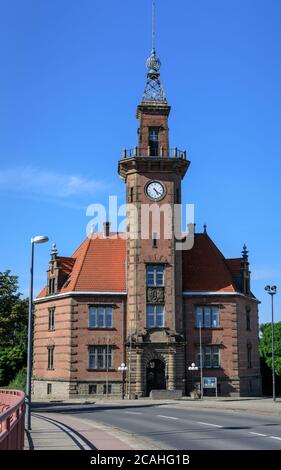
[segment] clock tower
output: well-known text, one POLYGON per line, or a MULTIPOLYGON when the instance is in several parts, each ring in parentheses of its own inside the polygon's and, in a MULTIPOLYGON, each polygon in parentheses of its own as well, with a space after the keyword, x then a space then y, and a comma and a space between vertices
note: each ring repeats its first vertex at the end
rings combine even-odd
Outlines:
POLYGON ((119 174, 126 184, 127 218, 127 307, 126 334, 126 362, 129 368, 128 393, 132 396, 148 396, 151 390, 160 390, 175 394, 177 390, 184 390, 184 358, 185 344, 183 322, 182 295, 182 251, 175 249, 183 237, 175 233, 175 206, 181 204, 181 182, 189 166, 185 151, 181 151, 176 148, 170 150, 168 120, 170 109, 162 85, 159 72, 161 65, 153 44, 152 52, 146 63, 148 71, 146 85, 143 97, 137 108, 137 118, 139 122, 138 137, 138 144, 133 150, 124 150, 118 165, 119 174))

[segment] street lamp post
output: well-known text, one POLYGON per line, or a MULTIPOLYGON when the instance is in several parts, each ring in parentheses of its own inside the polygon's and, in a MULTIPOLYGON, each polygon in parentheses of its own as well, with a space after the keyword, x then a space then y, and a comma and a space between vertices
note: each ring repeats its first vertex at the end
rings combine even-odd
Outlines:
POLYGON ((201 395, 200 397, 202 401, 203 399, 203 364, 202 347, 202 329, 201 322, 200 320, 199 327, 199 333, 200 351, 200 381, 201 391, 201 395))
POLYGON ((26 390, 26 400, 25 423, 25 430, 31 430, 31 395, 32 373, 32 350, 33 328, 33 282, 34 260, 34 245, 48 242, 48 237, 44 236, 36 236, 31 239, 31 252, 30 275, 30 282, 29 301, 28 324, 28 334, 27 357, 27 367, 26 390))
MULTIPOLYGON (((196 363, 192 363, 191 366, 188 367, 188 370, 191 371, 198 371, 198 367, 194 364, 196 363)), ((192 393, 193 391, 193 374, 192 377, 192 385, 191 383, 192 387, 192 393)))
POLYGON ((128 367, 126 367, 125 363, 122 363, 121 366, 118 367, 118 371, 122 371, 122 400, 124 400, 125 392, 125 371, 129 370, 128 369, 128 367))
POLYGON ((271 297, 271 315, 272 321, 271 319, 272 327, 272 393, 273 401, 276 401, 275 382, 275 364, 274 343, 274 296, 277 292, 277 288, 274 284, 274 286, 269 286, 269 285, 265 287, 265 289, 271 297))

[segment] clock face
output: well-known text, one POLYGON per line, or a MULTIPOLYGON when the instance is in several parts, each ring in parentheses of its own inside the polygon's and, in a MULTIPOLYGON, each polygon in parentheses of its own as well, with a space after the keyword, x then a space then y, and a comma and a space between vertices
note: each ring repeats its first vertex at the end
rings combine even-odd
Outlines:
POLYGON ((165 195, 165 188, 163 184, 157 181, 150 181, 146 186, 145 191, 147 196, 151 199, 155 201, 158 201, 162 199, 165 195))

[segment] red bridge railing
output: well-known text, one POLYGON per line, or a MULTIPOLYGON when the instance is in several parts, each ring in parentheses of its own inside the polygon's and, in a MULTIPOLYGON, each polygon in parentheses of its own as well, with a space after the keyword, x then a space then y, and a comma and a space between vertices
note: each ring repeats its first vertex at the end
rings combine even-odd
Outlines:
POLYGON ((15 390, 4 389, 0 389, 0 450, 22 450, 24 446, 24 423, 25 407, 24 400, 25 396, 23 392, 15 390))

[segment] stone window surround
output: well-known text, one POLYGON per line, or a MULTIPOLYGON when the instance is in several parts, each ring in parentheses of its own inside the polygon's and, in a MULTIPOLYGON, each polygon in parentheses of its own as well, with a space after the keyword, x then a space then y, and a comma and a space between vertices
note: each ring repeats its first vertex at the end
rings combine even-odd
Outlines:
POLYGON ((109 303, 103 302, 95 302, 93 303, 88 303, 88 329, 91 330, 116 330, 116 329, 113 325, 113 310, 116 309, 117 308, 116 304, 109 303), (97 308, 102 307, 104 308, 104 320, 106 324, 106 307, 110 307, 112 310, 111 316, 112 314, 111 322, 111 326, 109 327, 105 326, 101 327, 98 326, 98 313, 97 311, 96 326, 90 326, 90 308, 93 307, 97 308))
POLYGON ((147 264, 146 262, 146 286, 149 287, 164 287, 165 285, 165 263, 152 263, 148 262, 147 264), (153 267, 154 273, 154 284, 152 285, 148 284, 148 269, 149 267, 153 267), (163 283, 159 285, 157 283, 157 267, 159 267, 163 268, 163 283))
POLYGON ((55 313, 56 307, 49 307, 48 310, 48 331, 55 331, 55 313))
MULTIPOLYGON (((215 344, 204 344, 206 345, 202 345, 203 359, 202 369, 221 369, 221 345, 215 344), (206 348, 211 348, 211 354, 210 352, 211 360, 211 365, 209 366, 207 366, 206 367, 204 357, 205 359, 205 352, 206 348), (213 360, 213 354, 212 348, 216 348, 214 347, 218 348, 218 364, 219 365, 215 366, 212 364, 213 360)), ((198 367, 200 367, 200 353, 198 344, 196 344, 197 351, 196 352, 196 362, 198 362, 198 367)))
MULTIPOLYGON (((216 303, 208 303, 210 304, 204 303, 199 303, 201 304, 196 304, 194 305, 195 309, 195 324, 194 328, 196 329, 200 329, 199 325, 198 327, 197 324, 197 308, 203 308, 203 310, 207 307, 211 309, 211 313, 210 320, 211 325, 209 326, 201 325, 201 329, 213 330, 218 329, 223 329, 220 325, 220 305, 216 303), (213 327, 212 322, 213 317, 212 312, 212 308, 215 308, 213 307, 217 307, 218 311, 218 325, 213 327)), ((204 322, 204 310, 203 312, 203 324, 204 322)))
MULTIPOLYGON (((88 366, 87 371, 98 371, 100 372, 115 371, 115 370, 112 366, 114 363, 114 350, 116 346, 111 344, 107 346, 106 344, 89 344, 88 347, 88 366), (104 349, 104 353, 105 363, 104 362, 105 367, 101 368, 97 367, 90 367, 90 348, 102 348, 104 349), (106 363, 106 359, 107 347, 110 354, 111 358, 111 367, 107 367, 106 363)), ((98 354, 96 351, 96 366, 98 362, 98 354)))
POLYGON ((48 357, 47 364, 47 369, 50 370, 54 370, 54 352, 55 346, 53 345, 48 345, 47 348, 48 357))

